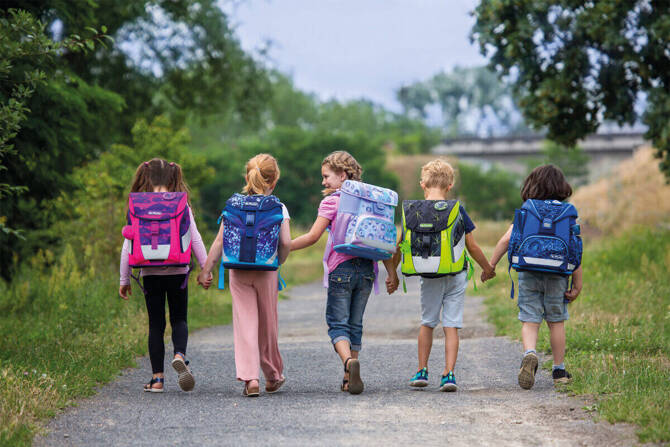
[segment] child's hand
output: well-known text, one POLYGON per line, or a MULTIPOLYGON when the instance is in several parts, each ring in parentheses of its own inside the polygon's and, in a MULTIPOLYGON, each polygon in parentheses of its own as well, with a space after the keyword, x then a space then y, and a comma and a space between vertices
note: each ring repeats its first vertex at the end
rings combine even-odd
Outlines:
POLYGON ((130 285, 121 285, 119 288, 119 296, 125 300, 128 300, 130 295, 132 294, 131 287, 130 285))
POLYGON ((399 285, 399 280, 398 276, 394 271, 393 274, 389 275, 386 279, 385 284, 386 282, 387 293, 390 294, 394 293, 397 289, 399 285))
POLYGON ((496 275, 494 267, 491 266, 491 267, 482 271, 480 279, 481 279, 482 283, 483 283, 495 277, 496 275))
POLYGON ((565 292, 564 297, 570 302, 572 302, 577 299, 577 298, 581 291, 582 286, 573 284, 571 289, 565 292))
POLYGON ((210 287, 213 280, 213 274, 210 272, 201 271, 197 278, 197 282, 206 290, 210 287))

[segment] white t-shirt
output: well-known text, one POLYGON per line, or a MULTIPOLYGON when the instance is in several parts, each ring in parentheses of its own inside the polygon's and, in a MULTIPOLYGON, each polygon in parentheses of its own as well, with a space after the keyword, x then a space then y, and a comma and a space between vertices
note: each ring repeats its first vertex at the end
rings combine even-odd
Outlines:
POLYGON ((290 216, 288 211, 285 205, 282 202, 282 208, 283 218, 286 220, 290 220, 290 216))

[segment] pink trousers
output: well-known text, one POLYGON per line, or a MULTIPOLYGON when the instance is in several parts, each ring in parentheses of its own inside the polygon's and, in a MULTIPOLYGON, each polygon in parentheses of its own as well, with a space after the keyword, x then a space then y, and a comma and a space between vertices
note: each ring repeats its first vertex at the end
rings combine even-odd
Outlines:
POLYGON ((259 380, 259 364, 267 381, 276 381, 282 379, 283 363, 278 346, 278 316, 277 312, 278 290, 278 271, 248 271, 231 269, 229 283, 232 297, 234 349, 237 379, 242 381, 259 380))

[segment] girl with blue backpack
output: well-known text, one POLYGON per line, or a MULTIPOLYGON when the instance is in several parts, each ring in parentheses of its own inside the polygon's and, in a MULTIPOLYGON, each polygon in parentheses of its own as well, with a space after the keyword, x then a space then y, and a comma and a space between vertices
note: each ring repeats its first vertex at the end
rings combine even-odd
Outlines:
MULTIPOLYGON (((347 224, 340 221, 342 215, 337 213, 340 200, 340 189, 345 181, 350 180, 361 181, 362 168, 352 155, 345 151, 336 151, 327 156, 322 162, 321 171, 324 198, 318 208, 318 215, 309 232, 291 241, 291 250, 299 250, 315 244, 321 237, 325 230, 329 229, 329 237, 324 258, 324 275, 328 275, 324 283, 327 288, 326 320, 331 341, 344 366, 344 377, 340 389, 351 394, 360 394, 364 387, 360 374, 359 352, 361 348, 363 314, 375 280, 375 263, 370 259, 355 256, 334 250, 334 235, 343 234, 346 230, 347 224)), ((390 277, 397 280, 397 275, 390 258, 383 261, 390 277)), ((394 281, 387 281, 387 289, 391 294, 389 287, 394 281)))
POLYGON ((232 297, 234 350, 237 380, 245 382, 243 396, 254 397, 259 396, 259 364, 266 379, 265 392, 274 393, 285 383, 283 362, 278 345, 278 319, 277 308, 279 284, 278 266, 286 260, 290 252, 290 217, 286 208, 272 193, 280 177, 280 172, 276 159, 268 154, 258 154, 246 163, 246 185, 243 189, 243 194, 234 194, 228 201, 222 213, 222 221, 217 236, 211 247, 198 281, 206 282, 214 265, 223 258, 219 274, 219 287, 223 288, 224 266, 230 269, 229 285, 232 297))
MULTIPOLYGON (((148 347, 153 374, 152 378, 144 387, 145 392, 160 393, 164 391, 164 333, 166 325, 165 312, 166 297, 168 302, 174 354, 172 365, 178 375, 178 384, 183 391, 190 391, 194 388, 195 380, 185 357, 188 335, 187 316, 188 294, 188 276, 192 248, 201 267, 205 263, 206 251, 188 203, 188 188, 179 164, 156 158, 139 164, 132 183, 127 217, 128 225, 123 229, 124 241, 120 262, 120 280, 119 295, 126 301, 131 294, 130 277, 135 278, 139 285, 139 278, 132 275, 131 268, 141 268, 140 275, 143 279, 143 289, 149 320, 148 347)), ((211 275, 203 275, 201 279, 205 285, 211 282, 211 275)))
MULTIPOLYGON (((511 267, 518 271, 518 295, 519 319, 522 323, 522 343, 525 350, 518 376, 518 384, 525 389, 530 389, 534 385, 538 362, 536 344, 540 325, 545 319, 550 331, 550 340, 553 358, 552 376, 555 384, 570 383, 571 376, 564 367, 565 343, 565 330, 564 321, 569 318, 567 304, 577 299, 582 288, 582 276, 581 261, 582 247, 576 209, 571 203, 563 202, 573 193, 560 168, 553 165, 544 165, 534 169, 525 180, 521 190, 521 197, 524 203, 521 209, 516 210, 513 224, 497 243, 490 262, 494 268, 506 251, 511 267), (572 286, 568 286, 572 276, 572 286)), ((490 279, 482 274, 482 281, 490 279)))

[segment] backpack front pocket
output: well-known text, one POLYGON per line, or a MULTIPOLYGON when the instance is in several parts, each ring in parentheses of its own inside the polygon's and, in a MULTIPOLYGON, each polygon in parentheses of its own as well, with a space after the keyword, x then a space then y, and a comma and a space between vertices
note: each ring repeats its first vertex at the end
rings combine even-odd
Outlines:
POLYGON ((395 251, 395 247, 397 231, 395 225, 387 220, 371 216, 360 216, 356 219, 354 231, 348 234, 346 243, 359 245, 363 245, 391 252, 395 251))
POLYGON ((524 240, 519 248, 518 258, 512 260, 515 264, 521 261, 529 265, 558 268, 568 260, 568 246, 561 238, 546 236, 530 236, 524 240))

